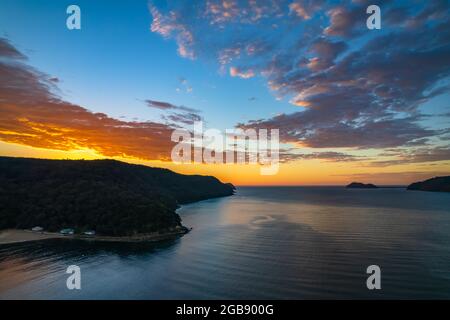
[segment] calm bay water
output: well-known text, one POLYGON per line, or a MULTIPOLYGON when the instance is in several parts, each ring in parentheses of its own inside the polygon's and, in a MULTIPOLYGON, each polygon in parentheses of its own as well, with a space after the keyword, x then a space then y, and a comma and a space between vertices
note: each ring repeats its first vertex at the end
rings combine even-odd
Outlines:
POLYGON ((0 245, 0 299, 12 298, 39 299, 223 299, 383 298, 450 298, 450 194, 408 191, 394 188, 370 190, 352 190, 339 187, 305 187, 251 188, 238 188, 236 196, 209 200, 184 206, 179 211, 184 225, 193 227, 193 231, 179 239, 158 244, 118 244, 63 240, 50 240, 10 245, 0 245), (369 291, 366 287, 366 267, 373 264, 379 265, 382 273, 382 289, 369 291), (72 263, 81 267, 81 290, 67 290, 65 269, 72 263))

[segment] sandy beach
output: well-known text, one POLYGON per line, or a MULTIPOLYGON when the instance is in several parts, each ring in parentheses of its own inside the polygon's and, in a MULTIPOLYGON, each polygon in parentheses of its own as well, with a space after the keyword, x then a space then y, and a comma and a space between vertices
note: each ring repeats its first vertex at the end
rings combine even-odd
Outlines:
POLYGON ((161 241, 178 237, 188 232, 188 229, 178 229, 165 233, 157 233, 147 234, 125 237, 99 236, 91 236, 75 234, 73 235, 63 235, 59 233, 49 232, 35 232, 30 230, 8 229, 0 231, 0 244, 7 244, 42 240, 55 238, 74 239, 93 241, 123 242, 142 242, 146 241, 151 242, 161 241))
POLYGON ((65 236, 56 233, 36 232, 29 230, 8 229, 0 231, 0 244, 16 243, 20 242, 33 241, 48 239, 55 238, 60 238, 65 236))

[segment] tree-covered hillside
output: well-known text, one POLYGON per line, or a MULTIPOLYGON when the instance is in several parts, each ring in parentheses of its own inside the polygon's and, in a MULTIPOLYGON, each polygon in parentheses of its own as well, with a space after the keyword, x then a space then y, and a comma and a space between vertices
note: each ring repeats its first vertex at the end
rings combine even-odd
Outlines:
POLYGON ((230 184, 225 184, 210 176, 183 175, 164 169, 130 164, 112 160, 50 160, 0 157, 0 229, 11 228, 29 228, 39 225, 50 231, 56 231, 68 227, 75 228, 79 231, 92 229, 103 235, 121 236, 167 230, 181 225, 180 217, 174 212, 178 205, 210 198, 232 195, 235 188, 230 184))
POLYGON ((423 181, 410 184, 407 188, 409 190, 432 191, 437 192, 450 192, 450 176, 443 176, 439 177, 436 177, 423 181))

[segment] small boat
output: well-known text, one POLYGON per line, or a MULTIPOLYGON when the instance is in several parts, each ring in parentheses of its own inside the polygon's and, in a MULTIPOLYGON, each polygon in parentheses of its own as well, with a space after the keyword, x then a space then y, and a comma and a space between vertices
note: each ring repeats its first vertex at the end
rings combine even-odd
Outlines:
POLYGON ((42 232, 44 229, 43 228, 39 226, 36 226, 31 229, 31 230, 35 232, 42 232))
POLYGON ((97 233, 93 230, 87 230, 89 231, 86 231, 85 230, 84 235, 93 236, 97 233))

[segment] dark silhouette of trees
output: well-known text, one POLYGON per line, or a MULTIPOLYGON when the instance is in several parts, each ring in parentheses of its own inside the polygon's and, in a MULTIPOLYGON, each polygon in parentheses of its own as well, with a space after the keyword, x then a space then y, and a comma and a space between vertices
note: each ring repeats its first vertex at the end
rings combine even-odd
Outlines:
POLYGON ((436 177, 423 181, 410 184, 407 188, 409 190, 432 191, 437 192, 450 192, 450 176, 443 176, 439 177, 436 177))
POLYGON ((234 185, 221 183, 216 177, 193 175, 181 175, 169 170, 125 163, 113 160, 52 160, 0 157, 0 229, 11 228, 31 228, 38 225, 50 231, 58 231, 63 228, 75 228, 77 232, 94 229, 101 235, 124 236, 158 231, 163 232, 181 225, 181 219, 175 211, 178 205, 210 198, 232 195, 234 191, 234 185))

